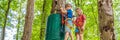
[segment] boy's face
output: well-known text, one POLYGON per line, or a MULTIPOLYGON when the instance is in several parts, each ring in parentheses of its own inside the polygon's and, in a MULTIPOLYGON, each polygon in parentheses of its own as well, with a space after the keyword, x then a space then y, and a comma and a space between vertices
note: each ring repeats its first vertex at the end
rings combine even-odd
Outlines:
POLYGON ((73 8, 69 6, 70 7, 66 7, 67 10, 73 8))
POLYGON ((79 8, 77 11, 76 9, 76 13, 79 15, 83 13, 82 12, 79 8))

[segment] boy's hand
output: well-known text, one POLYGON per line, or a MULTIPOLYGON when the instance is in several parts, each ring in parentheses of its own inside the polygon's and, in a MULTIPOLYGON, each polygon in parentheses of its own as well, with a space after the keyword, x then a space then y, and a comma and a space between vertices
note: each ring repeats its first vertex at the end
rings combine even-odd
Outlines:
POLYGON ((63 14, 67 14, 67 11, 65 9, 61 7, 60 9, 63 14))
POLYGON ((68 19, 68 18, 66 18, 65 20, 67 23, 68 19))
POLYGON ((67 27, 70 27, 68 28, 73 29, 73 27, 71 25, 67 24, 66 23, 67 27))
POLYGON ((75 21, 72 21, 73 24, 75 24, 75 21))
POLYGON ((82 27, 80 28, 82 32, 84 31, 84 27, 82 27))
POLYGON ((61 10, 63 10, 62 6, 60 9, 61 10))
POLYGON ((81 35, 84 31, 84 28, 82 27, 78 27, 79 31, 80 29, 80 33, 81 35))
POLYGON ((66 26, 68 23, 66 19, 65 22, 66 26))

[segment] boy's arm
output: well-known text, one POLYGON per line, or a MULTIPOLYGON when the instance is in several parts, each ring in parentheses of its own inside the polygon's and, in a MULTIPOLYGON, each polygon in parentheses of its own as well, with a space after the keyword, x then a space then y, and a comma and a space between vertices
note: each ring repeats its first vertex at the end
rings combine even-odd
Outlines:
POLYGON ((83 26, 83 30, 85 28, 86 20, 85 19, 83 26))
POLYGON ((73 17, 72 22, 74 25, 75 23, 75 19, 73 17))
POLYGON ((86 20, 84 20, 83 27, 82 25, 81 31, 84 31, 86 22, 86 20))
POLYGON ((61 7, 60 9, 62 13, 67 14, 67 11, 61 7))
POLYGON ((83 15, 84 21, 82 28, 82 31, 84 31, 86 22, 86 17, 87 16, 83 15))

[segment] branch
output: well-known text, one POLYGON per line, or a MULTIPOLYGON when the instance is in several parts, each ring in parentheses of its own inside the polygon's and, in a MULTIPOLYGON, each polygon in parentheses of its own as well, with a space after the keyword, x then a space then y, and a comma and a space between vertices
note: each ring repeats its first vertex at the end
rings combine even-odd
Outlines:
POLYGON ((4 22, 2 35, 2 40, 4 40, 5 36, 5 30, 7 19, 8 14, 10 7, 11 0, 8 0, 8 6, 7 10, 5 14, 5 20, 4 18, 5 21, 4 22))
POLYGON ((2 6, 0 4, 0 9, 3 9, 4 10, 2 6))

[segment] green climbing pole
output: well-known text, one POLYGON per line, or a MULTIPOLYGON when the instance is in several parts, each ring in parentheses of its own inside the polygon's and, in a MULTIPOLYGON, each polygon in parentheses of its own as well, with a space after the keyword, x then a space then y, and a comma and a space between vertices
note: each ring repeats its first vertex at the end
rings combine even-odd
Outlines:
POLYGON ((64 33, 61 32, 61 17, 59 13, 53 14, 55 13, 51 14, 48 18, 47 23, 46 36, 45 40, 64 40, 64 33))

